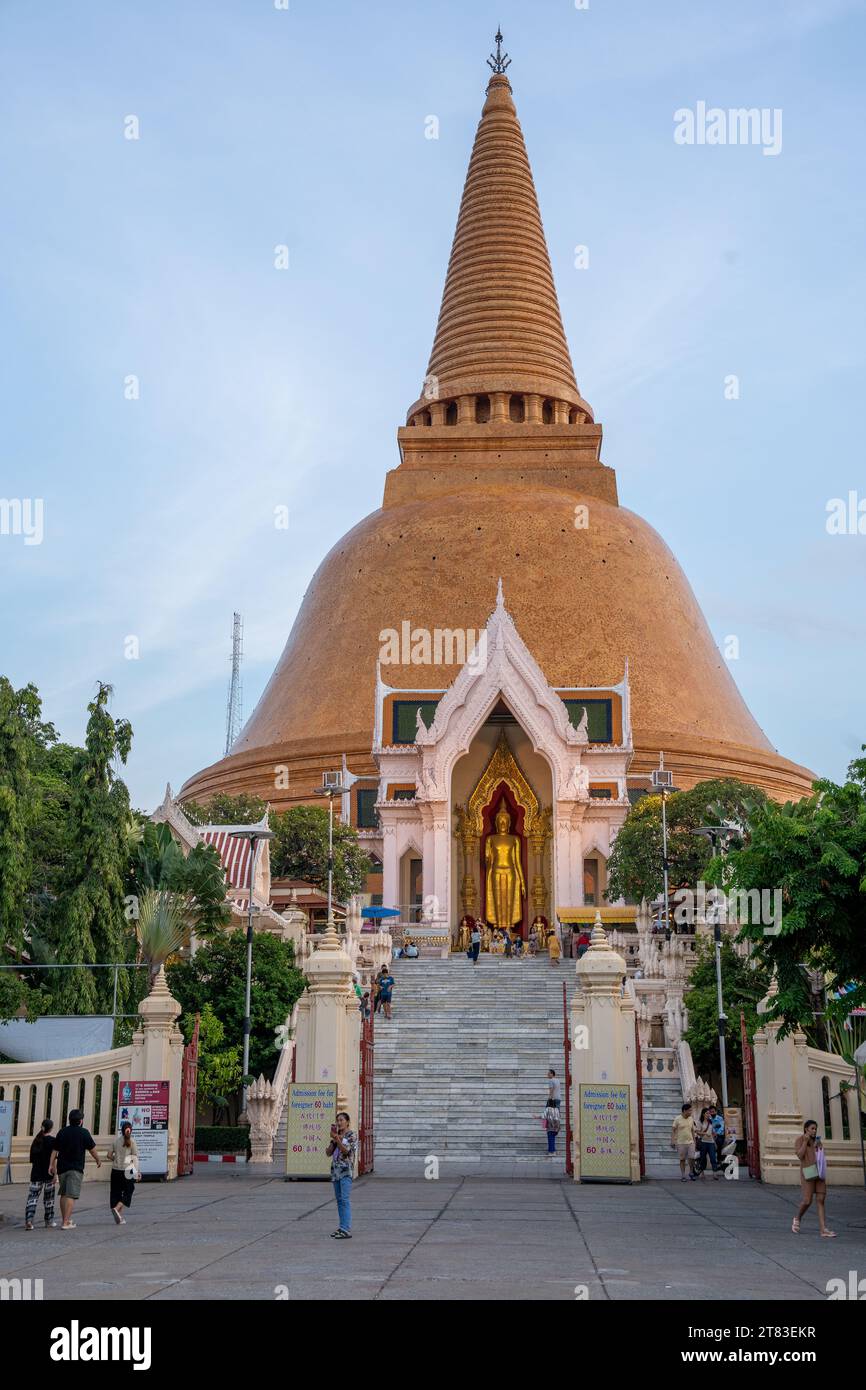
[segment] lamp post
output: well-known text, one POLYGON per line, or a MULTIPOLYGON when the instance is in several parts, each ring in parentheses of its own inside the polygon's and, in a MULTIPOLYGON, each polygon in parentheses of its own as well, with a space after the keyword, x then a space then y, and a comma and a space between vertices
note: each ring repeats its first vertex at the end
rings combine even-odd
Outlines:
MULTIPOLYGON (((723 1006, 723 1000, 721 966, 721 924, 719 920, 718 904, 714 904, 714 943, 717 998, 718 1031, 723 1108, 728 1107, 728 1096, 725 1033, 726 1017, 723 1006)), ((711 845, 713 859, 716 855, 717 842, 723 845, 738 832, 730 826, 704 826, 696 829, 693 833, 707 839, 711 845)))
POLYGON ((274 833, 263 826, 253 826, 238 829, 230 832, 231 837, 250 842, 249 859, 250 863, 248 893, 249 891, 246 951, 245 1009, 243 1025, 243 1071, 242 1110, 246 1110, 248 1088, 246 1079, 249 1068, 249 1060, 251 1025, 251 985, 253 930, 253 890, 255 862, 259 842, 274 839, 274 833))
POLYGON ((667 851, 666 798, 668 794, 677 790, 673 785, 673 773, 664 769, 664 754, 660 751, 660 761, 658 769, 653 770, 651 777, 652 786, 660 793, 662 801, 663 863, 664 901, 664 911, 665 933, 666 939, 670 939, 669 884, 669 869, 667 851))
POLYGON ((327 917, 328 925, 332 922, 333 888, 333 803, 336 796, 342 797, 347 788, 343 784, 341 772, 324 772, 322 788, 316 788, 316 794, 328 797, 329 810, 328 896, 327 917))

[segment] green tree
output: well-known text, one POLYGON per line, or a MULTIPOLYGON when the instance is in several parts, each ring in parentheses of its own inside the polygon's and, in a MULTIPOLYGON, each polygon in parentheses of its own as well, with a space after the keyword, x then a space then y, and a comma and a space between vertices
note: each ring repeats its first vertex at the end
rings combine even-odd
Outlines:
MULTIPOLYGON (((203 1011, 205 1004, 210 1004, 225 1030, 225 1035, 232 1045, 242 1043, 246 962, 246 944, 244 931, 234 930, 221 935, 201 947, 192 959, 169 964, 166 972, 171 992, 188 1015, 203 1011)), ((275 1030, 286 1021, 305 984, 303 973, 295 967, 292 943, 264 933, 255 933, 253 941, 250 1058, 250 1075, 272 1077, 279 1057, 275 1030)))
POLYGON ((186 856, 166 825, 147 821, 142 824, 132 852, 127 886, 129 894, 139 898, 149 890, 170 892, 186 899, 188 928, 200 938, 208 938, 230 921, 230 910, 227 905, 225 880, 218 852, 213 846, 202 843, 195 845, 186 856))
POLYGON ((25 903, 32 872, 31 836, 38 812, 38 793, 34 781, 33 770, 39 748, 56 736, 52 727, 41 722, 41 702, 35 686, 31 684, 16 691, 7 677, 0 677, 0 946, 20 957, 25 945, 26 927, 25 903))
MULTIPOLYGON (((271 844, 270 857, 272 876, 302 880, 323 888, 327 884, 328 864, 328 811, 321 806, 298 806, 281 813, 272 813, 268 821, 275 837, 271 844)), ((370 867, 369 861, 359 842, 356 830, 335 819, 333 830, 334 862, 334 895, 337 900, 345 901, 354 894, 363 890, 370 867)))
POLYGON ((765 924, 748 922, 741 929, 741 936, 753 940, 755 954, 776 977, 778 993, 774 997, 771 1017, 783 1020, 783 1031, 811 1024, 813 1005, 806 970, 818 970, 832 990, 853 983, 855 989, 827 1006, 831 1017, 844 1018, 852 1008, 866 1004, 866 757, 851 762, 846 783, 839 785, 825 779, 816 782, 811 797, 782 805, 767 801, 750 818, 748 841, 725 858, 726 886, 741 890, 781 890, 782 922, 765 933, 765 924))
MULTIPOLYGON (((766 796, 760 789, 733 779, 713 779, 699 783, 688 791, 671 793, 667 799, 669 885, 672 891, 680 887, 693 887, 701 880, 713 882, 709 868, 713 853, 709 841, 693 833, 704 824, 744 823, 754 808, 766 803, 766 796)), ((632 806, 616 838, 609 861, 607 897, 611 902, 621 898, 652 901, 663 892, 662 802, 659 795, 647 795, 632 806)))
MULTIPOLYGON (((100 682, 95 698, 88 706, 89 715, 84 748, 76 752, 73 768, 66 861, 52 923, 53 944, 59 962, 74 964, 77 968, 55 972, 61 978, 52 991, 57 1012, 80 1013, 107 1011, 112 997, 112 971, 88 971, 79 965, 129 961, 135 945, 125 914, 124 887, 129 848, 130 803, 127 788, 115 771, 115 762, 125 763, 131 747, 132 731, 129 721, 113 719, 107 708, 113 689, 100 682)), ((117 1003, 121 1012, 135 990, 126 969, 118 972, 117 1003)))
MULTIPOLYGON (((229 1109, 232 1098, 240 1088, 243 1077, 241 1061, 242 1050, 240 1045, 225 1045, 225 1027, 208 1001, 200 1011, 197 1089, 197 1106, 210 1105, 214 1110, 214 1123, 221 1123, 229 1109)), ((181 1026, 187 1043, 192 1038, 195 1020, 194 1016, 188 1014, 181 1017, 181 1026)))
POLYGON ((261 821, 267 809, 267 803, 255 795, 243 793, 235 796, 224 793, 217 793, 204 804, 192 800, 182 803, 182 810, 193 825, 202 826, 210 824, 217 825, 249 825, 261 821))
MULTIPOLYGON (((757 1005, 766 995, 769 985, 769 972, 759 964, 739 956, 730 938, 722 940, 720 955, 724 1011, 727 1018, 726 1047, 727 1064, 731 1071, 742 1071, 742 1051, 740 1029, 740 1012, 744 1012, 748 1037, 752 1037, 758 1021, 757 1005)), ((689 1018, 689 1026, 684 1036, 691 1048, 696 1070, 700 1075, 719 1070, 718 1012, 714 946, 711 940, 702 937, 697 944, 697 959, 689 979, 689 986, 684 998, 689 1018)))

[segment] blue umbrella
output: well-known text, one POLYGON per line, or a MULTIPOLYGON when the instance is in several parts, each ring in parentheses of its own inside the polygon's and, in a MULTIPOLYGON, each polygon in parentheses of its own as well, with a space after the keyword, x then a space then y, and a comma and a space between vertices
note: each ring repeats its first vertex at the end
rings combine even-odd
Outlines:
POLYGON ((361 913, 362 918, 372 918, 379 919, 393 917, 399 917, 401 912, 397 909, 392 909, 379 906, 363 907, 361 913))

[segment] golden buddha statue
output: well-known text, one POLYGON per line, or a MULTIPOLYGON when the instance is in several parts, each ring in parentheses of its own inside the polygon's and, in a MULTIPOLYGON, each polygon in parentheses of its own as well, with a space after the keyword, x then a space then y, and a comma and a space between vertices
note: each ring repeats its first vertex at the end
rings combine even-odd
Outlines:
POLYGON ((496 833, 488 836, 485 848, 486 886, 486 919, 501 931, 509 932, 512 926, 522 921, 523 911, 522 905, 526 889, 521 857, 521 845, 518 837, 510 833, 511 823, 510 813, 503 807, 498 813, 495 820, 496 833))

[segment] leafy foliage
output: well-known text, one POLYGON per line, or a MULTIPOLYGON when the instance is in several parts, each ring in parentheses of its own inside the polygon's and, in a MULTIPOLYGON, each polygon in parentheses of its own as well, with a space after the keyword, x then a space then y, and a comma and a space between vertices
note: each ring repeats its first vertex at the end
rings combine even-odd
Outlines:
POLYGON ((200 938, 208 938, 230 921, 230 911, 225 902, 225 881, 218 852, 213 846, 199 843, 185 856, 167 825, 147 822, 142 826, 130 866, 128 885, 129 893, 138 896, 150 890, 167 891, 184 897, 187 901, 187 920, 189 928, 200 938))
MULTIPOLYGON (((269 823, 276 836, 271 843, 271 871, 273 876, 302 880, 321 887, 327 885, 328 855, 328 811, 322 806, 296 806, 282 813, 272 813, 269 823)), ((369 860, 360 845, 356 830, 335 819, 333 830, 334 864, 334 897, 344 902, 355 893, 363 890, 369 870, 369 860)))
POLYGON ((778 933, 765 935, 760 924, 745 924, 740 934, 753 940, 757 957, 769 968, 775 970, 778 991, 771 1016, 785 1021, 783 1031, 812 1022, 813 1003, 804 967, 821 972, 831 989, 852 983, 857 987, 842 999, 828 1004, 828 1012, 841 1020, 854 1007, 866 1003, 866 757, 851 762, 846 782, 840 786, 826 779, 815 782, 812 796, 783 806, 767 801, 750 819, 748 842, 727 857, 725 865, 730 884, 737 889, 782 889, 782 920, 778 933))
MULTIPOLYGON (((245 932, 235 930, 220 936, 200 948, 192 959, 170 964, 166 972, 170 989, 186 1014, 202 1013, 206 1004, 210 1004, 230 1043, 242 1041, 246 963, 245 932)), ((278 1060, 275 1029, 285 1022, 305 986, 305 977, 295 966, 292 944, 260 932, 253 938, 250 1058, 250 1076, 272 1076, 278 1060)))
MULTIPOLYGON (((95 699, 90 704, 84 749, 75 753, 66 858, 51 934, 58 961, 71 964, 124 961, 131 958, 133 940, 124 913, 124 882, 127 861, 130 814, 128 790, 114 771, 116 760, 125 763, 133 738, 129 722, 112 718, 107 709, 112 687, 100 683, 95 699)), ((60 982, 51 989, 56 1011, 72 1013, 107 1011, 111 998, 111 971, 89 971, 80 967, 58 972, 60 982)), ((118 972, 117 1005, 122 1012, 132 990, 128 971, 118 972)))
POLYGON ((266 803, 260 798, 250 794, 242 794, 235 796, 224 793, 217 793, 204 804, 192 800, 182 803, 182 809, 192 824, 199 826, 211 824, 218 825, 249 825, 261 821, 267 809, 266 803))
MULTIPOLYGON (((228 1110, 231 1098, 242 1084, 241 1045, 226 1045, 224 1025, 215 1012, 211 1003, 206 1002, 200 1012, 197 1093, 197 1103, 199 1107, 203 1104, 212 1106, 216 1112, 218 1124, 228 1110)), ((186 1041, 191 1038, 194 1026, 194 1016, 186 1015, 180 1019, 186 1041)))
POLYGON ((32 870, 31 834, 38 813, 38 795, 33 776, 33 768, 39 748, 56 737, 52 726, 41 722, 41 702, 35 686, 31 684, 16 691, 6 677, 0 677, 0 942, 19 956, 25 944, 25 897, 30 885, 32 870))
MULTIPOLYGON (((760 789, 733 779, 713 779, 698 783, 692 790, 671 793, 667 799, 669 885, 672 891, 679 887, 693 887, 701 880, 712 882, 710 867, 712 848, 707 839, 694 833, 700 827, 709 823, 742 825, 755 808, 766 804, 766 796, 760 789)), ((663 892, 662 800, 658 795, 647 795, 632 806, 617 836, 608 865, 609 880, 606 895, 611 902, 621 898, 652 901, 663 892)))
MULTIPOLYGON (((742 1051, 740 1031, 740 1012, 744 1012, 748 1037, 752 1036, 757 1025, 757 1005, 766 996, 770 977, 765 967, 738 955, 729 937, 722 941, 720 955, 724 1011, 728 1021, 726 1032, 726 1051, 728 1067, 732 1071, 742 1070, 742 1051)), ((718 1015, 714 944, 705 937, 697 942, 697 961, 693 969, 684 1001, 689 1017, 689 1027, 684 1036, 691 1048, 697 1073, 704 1074, 719 1070, 718 1015)))

